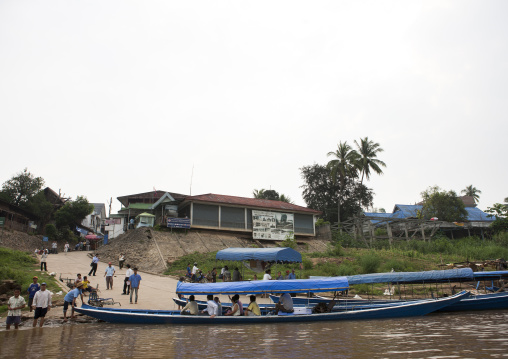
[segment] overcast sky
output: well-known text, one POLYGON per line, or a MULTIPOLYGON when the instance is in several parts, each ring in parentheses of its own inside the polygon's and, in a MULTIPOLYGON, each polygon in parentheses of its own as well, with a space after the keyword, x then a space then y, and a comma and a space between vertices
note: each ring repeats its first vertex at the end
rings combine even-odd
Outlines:
POLYGON ((2 145, 1 184, 25 168, 46 180, 46 185, 69 196, 85 195, 90 202, 106 203, 113 196, 113 214, 121 207, 115 197, 158 189, 189 195, 192 170, 192 195, 211 193, 251 197, 253 189, 274 189, 291 197, 296 204, 303 205, 300 168, 314 163, 325 164, 340 141, 352 142, 367 135, 385 150, 379 157, 387 164, 383 176, 373 176, 367 185, 375 191, 374 205, 390 212, 395 204, 411 204, 420 200, 420 192, 433 185, 458 192, 471 184, 482 191, 479 208, 484 209, 508 196, 506 152, 508 95, 508 2, 504 1, 212 1, 0 1, 0 140, 2 145))

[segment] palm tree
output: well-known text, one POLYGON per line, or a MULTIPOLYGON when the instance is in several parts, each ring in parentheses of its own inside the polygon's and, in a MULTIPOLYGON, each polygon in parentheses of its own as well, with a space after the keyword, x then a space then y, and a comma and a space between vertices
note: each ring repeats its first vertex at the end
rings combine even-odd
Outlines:
POLYGON ((281 194, 279 198, 279 202, 280 201, 293 204, 293 203, 290 197, 286 195, 282 194, 281 194))
POLYGON ((470 185, 460 192, 466 196, 468 196, 472 197, 475 203, 478 203, 480 196, 478 195, 482 193, 482 192, 472 185, 470 185))
POLYGON ((380 144, 372 141, 366 137, 360 140, 359 144, 355 139, 355 143, 358 149, 358 153, 359 157, 356 164, 357 168, 362 174, 360 183, 362 184, 364 177, 369 181, 370 175, 372 170, 379 175, 383 174, 381 167, 386 167, 385 163, 377 158, 377 154, 384 151, 380 146, 380 144))
POLYGON ((346 141, 344 143, 340 142, 338 148, 335 152, 331 151, 326 155, 335 157, 327 163, 327 167, 330 171, 330 175, 335 183, 339 180, 339 188, 338 211, 338 223, 340 229, 340 197, 342 197, 342 191, 344 187, 346 177, 349 176, 356 177, 357 173, 357 169, 355 165, 357 162, 359 157, 358 153, 351 148, 346 141))
POLYGON ((259 189, 261 190, 254 189, 253 194, 254 198, 264 198, 264 195, 265 189, 259 189))

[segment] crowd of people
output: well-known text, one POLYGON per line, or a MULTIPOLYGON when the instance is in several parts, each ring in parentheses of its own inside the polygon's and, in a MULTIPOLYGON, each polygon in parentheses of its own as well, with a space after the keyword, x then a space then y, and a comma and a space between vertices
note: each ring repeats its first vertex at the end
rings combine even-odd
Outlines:
MULTIPOLYGON (((187 304, 180 310, 182 315, 201 315, 206 314, 212 317, 223 315, 230 316, 257 316, 261 315, 261 311, 256 301, 256 295, 249 295, 249 304, 246 309, 237 294, 230 298, 231 306, 226 312, 223 312, 219 297, 207 296, 207 308, 200 312, 199 307, 194 295, 189 295, 188 301, 183 295, 178 294, 179 299, 187 300, 187 304)), ((217 278, 225 282, 229 282, 242 281, 243 279, 238 267, 235 267, 232 274, 227 266, 224 266, 218 276, 215 267, 206 276, 209 282, 216 282, 217 278)), ((290 293, 282 293, 274 309, 276 312, 293 313, 293 301, 290 293)), ((198 274, 202 275, 202 271, 198 267, 196 261, 191 270, 190 263, 187 265, 186 278, 192 282, 200 282, 198 274)), ((276 280, 292 280, 296 279, 295 269, 290 270, 292 271, 287 270, 284 276, 280 270, 277 274, 276 280)), ((272 280, 271 269, 267 269, 262 280, 272 280)), ((255 273, 252 280, 257 280, 257 276, 255 273)), ((181 277, 180 282, 186 281, 184 277, 181 277)))

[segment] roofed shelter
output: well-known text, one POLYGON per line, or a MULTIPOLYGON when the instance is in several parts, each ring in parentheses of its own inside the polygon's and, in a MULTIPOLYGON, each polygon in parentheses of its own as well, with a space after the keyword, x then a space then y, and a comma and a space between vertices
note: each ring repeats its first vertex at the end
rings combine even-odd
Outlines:
POLYGON ((217 252, 216 257, 217 260, 237 261, 243 261, 252 260, 263 261, 269 263, 302 263, 302 255, 297 251, 288 247, 283 248, 228 248, 217 252))

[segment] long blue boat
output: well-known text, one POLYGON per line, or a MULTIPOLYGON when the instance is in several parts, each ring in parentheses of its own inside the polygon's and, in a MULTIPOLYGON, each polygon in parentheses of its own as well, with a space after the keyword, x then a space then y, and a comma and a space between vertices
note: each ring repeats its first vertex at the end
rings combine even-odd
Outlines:
MULTIPOLYGON (((304 322, 393 318, 425 315, 457 302, 469 296, 469 292, 463 291, 451 297, 403 303, 401 305, 367 309, 315 314, 309 314, 304 310, 304 314, 292 313, 274 313, 258 316, 219 316, 212 318, 208 316, 181 315, 179 311, 168 311, 133 309, 99 308, 86 305, 75 309, 78 312, 105 321, 113 323, 140 324, 223 324, 304 322)), ((197 295, 210 294, 258 294, 274 292, 282 293, 324 292, 345 290, 349 288, 347 278, 343 277, 336 277, 318 280, 295 280, 273 281, 210 283, 178 283, 176 293, 197 295)))
MULTIPOLYGON (((459 269, 415 272, 376 273, 361 275, 347 276, 350 285, 363 284, 388 283, 392 285, 404 284, 427 283, 462 282, 491 281, 499 279, 508 278, 508 271, 474 272, 469 268, 463 268, 459 269)), ((481 294, 472 295, 456 303, 438 310, 443 312, 491 310, 508 309, 508 292, 497 292, 499 293, 481 294)), ((387 299, 378 299, 374 300, 364 299, 348 299, 339 301, 338 307, 358 308, 359 306, 365 308, 375 308, 384 304, 407 302, 407 300, 387 299)), ((328 303, 332 299, 316 296, 312 298, 294 298, 293 300, 295 305, 315 305, 319 303, 328 303)), ((275 304, 278 300, 278 297, 274 296, 269 296, 275 304)), ((327 277, 312 277, 314 279, 325 278, 327 277)))

